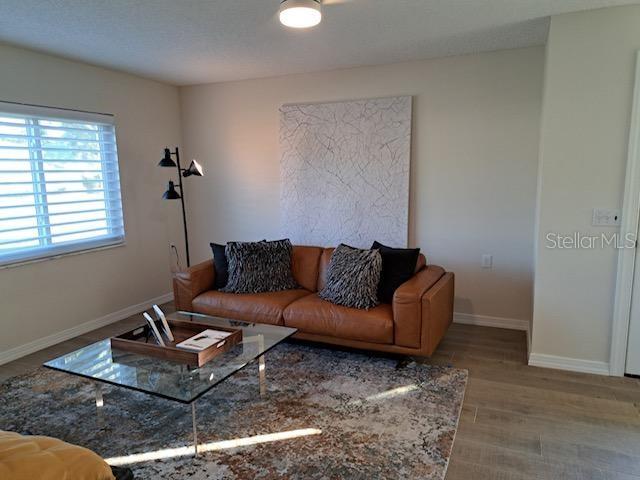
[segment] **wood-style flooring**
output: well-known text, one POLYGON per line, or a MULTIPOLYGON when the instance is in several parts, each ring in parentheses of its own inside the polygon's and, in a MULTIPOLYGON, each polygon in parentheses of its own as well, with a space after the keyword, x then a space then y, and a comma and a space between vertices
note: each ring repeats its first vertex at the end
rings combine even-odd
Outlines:
POLYGON ((607 377, 526 366, 526 340, 524 332, 454 324, 431 361, 435 363, 450 363, 457 367, 468 369, 469 377, 462 414, 447 475, 447 480, 497 479, 501 480, 564 479, 588 480, 597 479, 640 480, 640 382, 636 379, 607 377))
MULTIPOLYGON (((598 479, 640 480, 640 381, 636 379, 606 377, 526 366, 526 340, 524 332, 455 324, 450 329, 435 355, 424 363, 448 364, 469 370, 469 379, 461 418, 447 475, 447 480, 497 479, 501 480, 564 479, 587 480, 598 479)), ((0 381, 38 367, 45 361, 106 337, 120 333, 140 323, 140 316, 135 316, 0 366, 0 381)), ((172 305, 163 305, 164 311, 172 311, 172 305)))

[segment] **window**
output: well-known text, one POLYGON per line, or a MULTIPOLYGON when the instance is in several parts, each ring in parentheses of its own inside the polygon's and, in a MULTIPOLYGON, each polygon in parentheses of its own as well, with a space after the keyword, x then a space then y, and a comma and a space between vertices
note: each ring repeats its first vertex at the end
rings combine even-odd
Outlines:
POLYGON ((112 116, 30 106, 0 102, 0 265, 8 264, 122 243, 124 239, 124 230, 119 178, 115 130, 112 116))

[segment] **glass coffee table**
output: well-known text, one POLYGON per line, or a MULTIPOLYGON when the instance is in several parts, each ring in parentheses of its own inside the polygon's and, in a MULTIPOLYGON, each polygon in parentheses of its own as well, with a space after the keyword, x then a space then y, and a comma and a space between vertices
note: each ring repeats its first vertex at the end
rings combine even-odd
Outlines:
POLYGON ((197 441, 196 400, 220 383, 253 361, 258 359, 259 371, 258 379, 260 395, 266 395, 265 354, 271 349, 295 333, 297 329, 272 325, 251 323, 192 313, 180 312, 167 315, 168 319, 195 321, 213 326, 242 328, 243 334, 242 341, 223 354, 216 357, 201 367, 194 367, 111 348, 110 338, 105 339, 44 363, 45 367, 93 380, 96 384, 96 406, 99 410, 104 404, 101 385, 105 383, 142 392, 178 402, 191 405, 193 432, 194 454, 198 454, 197 441))

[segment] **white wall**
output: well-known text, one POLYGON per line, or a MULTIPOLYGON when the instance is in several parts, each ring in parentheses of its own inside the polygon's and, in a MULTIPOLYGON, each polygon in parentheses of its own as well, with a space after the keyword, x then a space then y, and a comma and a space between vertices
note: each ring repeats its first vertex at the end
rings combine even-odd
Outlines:
POLYGON ((279 233, 279 186, 278 109, 283 103, 331 101, 397 95, 414 95, 414 118, 412 152, 412 180, 410 210, 410 243, 421 247, 431 263, 440 264, 457 274, 456 312, 527 320, 531 319, 533 236, 544 50, 540 47, 432 60, 181 88, 182 130, 187 156, 198 158, 207 170, 205 178, 188 179, 187 200, 191 223, 191 241, 196 262, 211 257, 208 242, 278 237, 279 233), (494 254, 494 269, 480 269, 481 254, 494 254))
POLYGON ((156 167, 164 146, 178 144, 180 140, 178 88, 136 77, 0 44, 0 100, 12 101, 109 113, 115 113, 126 232, 126 246, 0 270, 0 358, 5 358, 21 346, 150 299, 170 292, 170 266, 168 245, 171 238, 180 239, 179 212, 175 204, 169 205, 161 199, 169 172, 156 167))
POLYGON ((541 159, 537 229, 532 363, 564 361, 553 356, 579 360, 573 366, 578 369, 606 372, 609 355, 617 254, 613 247, 590 250, 553 250, 545 247, 545 236, 551 232, 565 233, 580 232, 586 235, 616 232, 610 228, 591 227, 591 214, 594 207, 620 208, 623 194, 636 51, 640 46, 640 5, 556 16, 552 18, 547 50, 545 86, 541 135, 541 159))

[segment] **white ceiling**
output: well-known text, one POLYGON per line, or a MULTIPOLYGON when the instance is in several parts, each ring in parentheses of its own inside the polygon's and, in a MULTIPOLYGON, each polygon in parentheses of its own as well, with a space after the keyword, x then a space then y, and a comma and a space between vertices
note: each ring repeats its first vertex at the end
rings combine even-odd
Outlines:
POLYGON ((304 32, 280 26, 276 14, 280 0, 0 0, 0 41, 27 47, 180 85, 214 82, 405 61, 459 54, 545 44, 548 28, 548 17, 553 14, 640 2, 629 0, 324 0, 322 24, 304 32))

